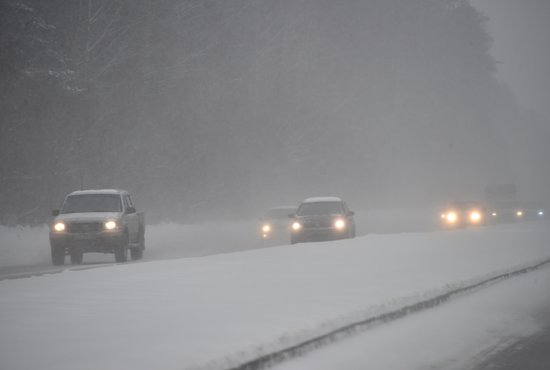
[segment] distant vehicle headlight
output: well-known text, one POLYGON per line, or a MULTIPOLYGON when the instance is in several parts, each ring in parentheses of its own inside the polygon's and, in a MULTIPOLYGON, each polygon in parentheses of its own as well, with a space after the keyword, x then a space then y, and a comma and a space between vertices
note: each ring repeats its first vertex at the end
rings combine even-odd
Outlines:
POLYGON ((54 225, 54 230, 58 232, 60 232, 65 231, 66 227, 64 223, 60 222, 59 222, 54 225))
POLYGON ((118 225, 117 225, 116 221, 111 220, 106 222, 105 221, 104 228, 108 230, 112 230, 116 229, 118 225))
POLYGON ((263 225, 261 230, 265 233, 269 233, 272 229, 270 224, 265 224, 263 225))
POLYGON ((458 219, 458 215, 454 212, 449 212, 448 214, 447 212, 446 218, 449 223, 453 223, 457 221, 458 219))
POLYGON ((498 216, 497 215, 497 213, 496 212, 492 212, 491 216, 492 215, 494 217, 498 216))
POLYGON ((481 215, 478 211, 474 211, 470 213, 470 220, 473 222, 479 222, 481 219, 481 215))
POLYGON ((346 223, 345 220, 341 219, 336 219, 334 222, 334 227, 339 230, 341 230, 345 228, 346 227, 346 223))
POLYGON ((538 213, 539 216, 544 216, 544 211, 543 210, 539 210, 538 213))
POLYGON ((295 221, 296 222, 293 222, 291 226, 294 231, 297 231, 301 229, 302 227, 302 226, 299 222, 295 221))
POLYGON ((518 217, 522 217, 523 215, 523 211, 522 210, 518 210, 516 213, 516 214, 518 217))

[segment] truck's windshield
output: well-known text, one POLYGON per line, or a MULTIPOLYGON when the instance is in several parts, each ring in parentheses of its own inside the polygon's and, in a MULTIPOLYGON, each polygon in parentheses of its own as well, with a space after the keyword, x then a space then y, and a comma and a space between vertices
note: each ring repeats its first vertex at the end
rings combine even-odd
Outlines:
POLYGON ((67 197, 64 203, 60 213, 69 213, 92 212, 121 212, 122 208, 120 196, 115 194, 80 194, 78 195, 72 195, 67 197))

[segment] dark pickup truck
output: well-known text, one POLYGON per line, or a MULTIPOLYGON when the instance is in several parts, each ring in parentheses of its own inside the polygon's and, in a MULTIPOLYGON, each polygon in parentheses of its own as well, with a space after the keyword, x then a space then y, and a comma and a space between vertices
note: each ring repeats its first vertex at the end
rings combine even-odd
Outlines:
POLYGON ((52 211, 54 218, 50 226, 50 240, 52 263, 56 265, 63 265, 65 261, 65 256, 69 254, 72 264, 82 264, 83 254, 88 252, 105 253, 114 253, 116 263, 127 261, 129 250, 132 260, 142 259, 144 248, 145 222, 143 213, 137 212, 128 192, 124 190, 105 189, 103 190, 83 190, 73 192, 67 195, 60 210, 52 211))

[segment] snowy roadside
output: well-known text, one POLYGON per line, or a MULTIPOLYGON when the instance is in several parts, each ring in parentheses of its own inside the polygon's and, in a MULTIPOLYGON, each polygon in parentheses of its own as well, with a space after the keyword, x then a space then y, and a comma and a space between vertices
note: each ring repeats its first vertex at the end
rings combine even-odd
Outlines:
POLYGON ((459 231, 390 235, 371 235, 353 240, 287 246, 205 257, 111 266, 106 268, 81 271, 66 271, 61 274, 0 282, 0 368, 19 369, 215 369, 224 368, 311 337, 349 322, 400 307, 498 272, 550 257, 550 230, 547 223, 526 223, 459 231))
MULTIPOLYGON (((224 253, 256 248, 260 246, 259 237, 256 233, 257 229, 257 223, 253 221, 243 221, 241 222, 226 222, 192 225, 183 225, 171 223, 147 226, 145 260, 203 256, 211 254, 224 253)), ((47 225, 36 227, 8 227, 0 225, 0 267, 12 266, 51 265, 50 249, 48 235, 49 229, 47 225)), ((111 263, 115 261, 112 254, 105 254, 85 254, 84 263, 111 263)))
MULTIPOLYGON (((259 225, 259 220, 248 220, 235 222, 217 222, 185 225, 174 223, 165 223, 153 225, 147 225, 146 236, 146 251, 144 255, 144 260, 152 260, 203 256, 207 255, 232 252, 258 248, 268 246, 260 240, 258 231, 259 225)), ((32 227, 27 226, 9 227, 0 225, 0 268, 11 266, 51 266, 51 261, 48 235, 49 229, 47 225, 32 227)), ((438 213, 434 210, 406 209, 397 210, 373 210, 358 212, 356 218, 358 235, 402 232, 425 231, 433 231, 438 225, 434 224, 433 215, 438 213)), ((114 257, 110 254, 85 254, 84 263, 113 263, 114 257)))

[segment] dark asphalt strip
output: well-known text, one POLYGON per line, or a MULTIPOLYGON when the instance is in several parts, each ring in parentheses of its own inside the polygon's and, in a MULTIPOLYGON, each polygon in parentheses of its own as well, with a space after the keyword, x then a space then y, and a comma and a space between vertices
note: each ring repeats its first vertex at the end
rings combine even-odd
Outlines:
POLYGON ((525 370, 546 370, 550 369, 550 327, 547 327, 530 337, 524 338, 485 358, 470 370, 516 370, 520 369, 525 370))
POLYGON ((79 271, 110 266, 114 264, 100 263, 96 264, 72 265, 39 268, 32 266, 22 266, 20 267, 16 266, 8 268, 0 268, 0 281, 34 277, 39 276, 57 274, 66 271, 79 271))
POLYGON ((491 277, 464 287, 458 288, 437 296, 402 308, 369 318, 347 325, 311 339, 294 345, 256 358, 227 369, 228 370, 253 370, 264 369, 273 366, 282 362, 305 354, 319 348, 362 332, 366 330, 374 325, 393 321, 404 317, 408 315, 438 306, 458 296, 470 293, 498 282, 534 271, 550 264, 550 258, 535 264, 512 271, 491 277))

